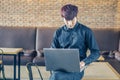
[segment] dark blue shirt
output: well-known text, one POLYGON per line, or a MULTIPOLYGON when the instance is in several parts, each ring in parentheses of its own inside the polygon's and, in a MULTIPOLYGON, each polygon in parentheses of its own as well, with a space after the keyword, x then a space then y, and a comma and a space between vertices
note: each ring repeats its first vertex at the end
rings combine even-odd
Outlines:
POLYGON ((80 55, 80 61, 84 61, 86 63, 84 64, 89 64, 94 61, 100 56, 99 51, 99 49, 93 33, 91 29, 83 25, 78 22, 77 22, 75 26, 73 27, 75 28, 69 28, 65 25, 56 30, 56 32, 54 34, 53 40, 51 46, 53 48, 75 48, 79 49, 80 55), (86 52, 89 48, 90 51, 91 53, 87 58, 86 52))

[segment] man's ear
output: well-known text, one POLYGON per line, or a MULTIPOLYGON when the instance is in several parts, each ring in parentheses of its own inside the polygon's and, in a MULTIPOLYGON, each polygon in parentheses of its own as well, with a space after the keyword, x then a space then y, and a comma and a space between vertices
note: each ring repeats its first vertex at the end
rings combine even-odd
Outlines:
POLYGON ((74 17, 74 21, 76 22, 77 21, 77 17, 74 17))

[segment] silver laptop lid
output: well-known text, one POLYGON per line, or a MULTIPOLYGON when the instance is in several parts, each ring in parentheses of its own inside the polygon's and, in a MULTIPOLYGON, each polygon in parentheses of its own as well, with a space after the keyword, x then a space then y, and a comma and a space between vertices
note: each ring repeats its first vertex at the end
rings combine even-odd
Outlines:
POLYGON ((43 49, 44 53, 45 59, 46 70, 49 71, 53 71, 51 70, 55 71, 60 70, 60 71, 73 72, 80 72, 80 68, 79 61, 80 63, 79 54, 79 50, 77 49, 59 49, 49 48, 45 48, 43 49))

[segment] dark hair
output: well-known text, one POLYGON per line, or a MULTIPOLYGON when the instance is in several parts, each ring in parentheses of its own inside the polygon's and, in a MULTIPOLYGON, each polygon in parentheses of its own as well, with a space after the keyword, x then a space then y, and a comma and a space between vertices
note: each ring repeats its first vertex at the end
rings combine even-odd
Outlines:
POLYGON ((66 4, 68 5, 64 5, 61 9, 61 16, 65 18, 67 20, 73 20, 73 18, 77 16, 78 11, 78 7, 74 5, 70 4, 66 4))

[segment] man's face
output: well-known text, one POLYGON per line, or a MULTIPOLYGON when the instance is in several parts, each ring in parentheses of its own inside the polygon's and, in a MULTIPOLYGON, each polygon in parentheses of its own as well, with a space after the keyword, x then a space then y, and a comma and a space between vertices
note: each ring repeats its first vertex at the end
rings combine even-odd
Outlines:
POLYGON ((77 21, 77 18, 75 17, 74 16, 73 20, 67 20, 64 18, 63 18, 65 25, 69 28, 73 28, 75 25, 77 21))

